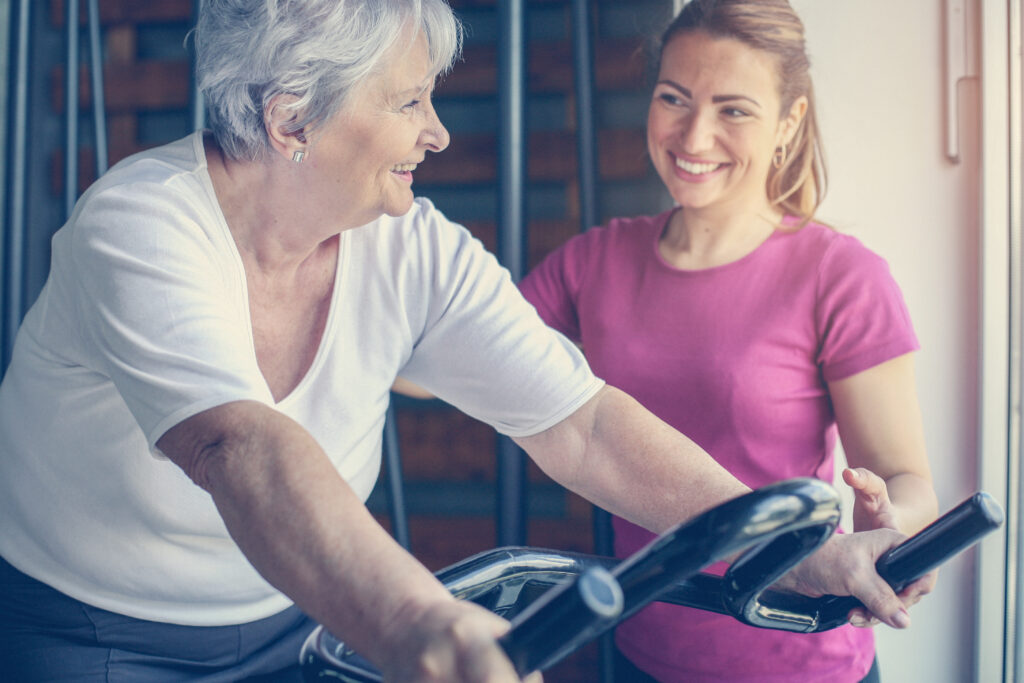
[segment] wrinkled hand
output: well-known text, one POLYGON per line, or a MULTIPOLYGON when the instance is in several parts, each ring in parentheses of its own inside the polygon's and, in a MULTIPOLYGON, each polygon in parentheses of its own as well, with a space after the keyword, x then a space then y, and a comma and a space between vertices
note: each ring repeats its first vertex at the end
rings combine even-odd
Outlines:
POLYGON ((897 596, 890 586, 876 572, 875 563, 887 550, 905 540, 906 536, 894 530, 884 528, 850 534, 835 534, 817 551, 802 562, 787 575, 782 583, 785 587, 813 597, 825 595, 852 595, 861 601, 865 607, 851 610, 849 617, 853 626, 870 626, 880 621, 894 628, 901 629, 910 626, 909 608, 934 588, 937 572, 932 572, 911 584, 897 596))
MULTIPOLYGON (((512 683, 520 680, 513 667, 496 640, 508 630, 509 623, 488 610, 472 603, 460 601, 447 601, 433 604, 398 626, 404 630, 399 651, 380 668, 385 681, 420 683, 436 683, 458 681, 477 683, 512 683)), ((542 683, 541 675, 537 673, 524 679, 530 683, 542 683)))

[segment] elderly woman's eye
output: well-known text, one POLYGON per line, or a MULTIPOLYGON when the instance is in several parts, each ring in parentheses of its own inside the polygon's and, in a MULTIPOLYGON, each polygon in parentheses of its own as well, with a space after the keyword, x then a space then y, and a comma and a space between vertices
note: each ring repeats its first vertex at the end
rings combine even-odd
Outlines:
POLYGON ((402 106, 402 110, 410 110, 416 108, 420 104, 421 100, 416 99, 409 102, 402 106))

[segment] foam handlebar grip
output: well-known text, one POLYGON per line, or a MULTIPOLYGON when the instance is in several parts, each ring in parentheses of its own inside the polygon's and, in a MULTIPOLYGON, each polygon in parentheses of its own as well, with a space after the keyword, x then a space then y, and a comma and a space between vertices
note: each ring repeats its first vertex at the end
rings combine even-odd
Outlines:
MULTIPOLYGON (((974 544, 1003 523, 1004 513, 996 501, 987 493, 979 491, 939 518, 923 530, 883 554, 876 563, 876 571, 898 593, 916 580, 974 544)), ((831 596, 823 599, 819 613, 819 631, 845 623, 847 615, 851 609, 863 606, 856 598, 831 596)))
POLYGON ((511 630, 498 640, 520 676, 544 669, 596 637, 615 624, 623 609, 623 595, 618 582, 607 570, 593 566, 558 588, 549 590, 513 620, 511 630))

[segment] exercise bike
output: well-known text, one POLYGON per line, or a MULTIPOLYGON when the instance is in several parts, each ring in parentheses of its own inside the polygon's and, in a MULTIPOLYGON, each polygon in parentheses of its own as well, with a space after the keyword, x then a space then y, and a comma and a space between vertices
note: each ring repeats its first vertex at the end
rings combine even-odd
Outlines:
MULTIPOLYGON (((805 633, 825 631, 845 624, 850 610, 862 604, 854 598, 833 596, 813 598, 771 589, 771 584, 828 540, 840 521, 840 500, 834 488, 815 478, 798 478, 775 483, 726 502, 667 531, 632 556, 622 559, 530 547, 503 547, 477 554, 437 572, 438 579, 458 598, 474 601, 513 622, 510 631, 499 640, 520 676, 549 668, 655 600, 729 615, 751 626, 805 633), (723 576, 702 573, 702 568, 731 557, 736 557, 723 576)), ((976 493, 914 536, 886 552, 875 565, 878 572, 897 592, 1002 525, 1004 512, 987 493, 976 493)), ((381 682, 380 672, 320 625, 306 639, 299 657, 306 682, 327 680, 361 683, 381 682)))

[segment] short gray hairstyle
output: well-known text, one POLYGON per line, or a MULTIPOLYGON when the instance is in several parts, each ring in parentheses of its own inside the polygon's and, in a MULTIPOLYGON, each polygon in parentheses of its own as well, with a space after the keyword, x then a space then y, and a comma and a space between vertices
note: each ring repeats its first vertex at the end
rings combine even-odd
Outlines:
POLYGON ((461 53, 462 27, 445 0, 204 0, 193 36, 196 53, 196 79, 208 107, 209 124, 222 150, 232 159, 259 160, 268 151, 269 143, 264 125, 265 109, 273 97, 287 93, 298 98, 287 107, 300 114, 289 126, 288 132, 308 131, 343 110, 354 87, 382 65, 383 58, 400 39, 406 26, 420 27, 426 37, 434 74, 447 72, 461 53))

